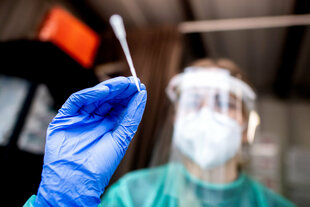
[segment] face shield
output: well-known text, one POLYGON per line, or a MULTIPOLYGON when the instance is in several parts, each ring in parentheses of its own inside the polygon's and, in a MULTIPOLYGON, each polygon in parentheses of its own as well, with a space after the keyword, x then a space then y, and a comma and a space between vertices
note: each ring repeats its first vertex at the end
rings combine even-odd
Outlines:
POLYGON ((258 117, 255 111, 254 103, 256 96, 254 92, 246 83, 235 77, 231 76, 228 70, 217 68, 187 68, 184 73, 177 75, 171 80, 166 92, 175 105, 176 109, 172 146, 168 171, 167 183, 165 192, 171 196, 175 196, 189 205, 209 203, 215 199, 215 193, 221 199, 226 199, 222 196, 227 194, 224 189, 223 184, 233 182, 240 175, 236 175, 236 170, 237 164, 235 159, 241 147, 243 141, 248 141, 252 143, 255 129, 258 124, 258 117), (220 190, 217 190, 217 184, 220 190))

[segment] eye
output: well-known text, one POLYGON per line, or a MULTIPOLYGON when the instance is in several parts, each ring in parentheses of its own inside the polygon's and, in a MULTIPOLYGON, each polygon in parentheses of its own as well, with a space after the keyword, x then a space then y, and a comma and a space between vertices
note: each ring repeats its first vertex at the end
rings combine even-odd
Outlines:
POLYGON ((237 106, 235 101, 234 100, 230 100, 229 103, 229 108, 235 110, 237 109, 237 106))
POLYGON ((224 97, 219 95, 220 94, 216 94, 215 97, 215 104, 216 108, 223 108, 227 106, 227 104, 228 100, 224 100, 226 99, 224 97))
POLYGON ((186 96, 184 100, 185 106, 189 109, 194 109, 198 108, 202 105, 203 101, 200 95, 198 94, 192 94, 187 96, 186 96))
POLYGON ((235 100, 230 98, 231 97, 223 96, 222 96, 218 94, 216 94, 215 98, 215 102, 216 108, 221 109, 227 108, 235 110, 237 106, 236 107, 236 102, 235 100))

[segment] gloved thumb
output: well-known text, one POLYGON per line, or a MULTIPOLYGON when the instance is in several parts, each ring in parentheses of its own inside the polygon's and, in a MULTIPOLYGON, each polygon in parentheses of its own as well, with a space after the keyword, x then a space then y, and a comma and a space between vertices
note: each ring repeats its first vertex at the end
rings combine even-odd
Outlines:
POLYGON ((121 121, 112 134, 118 144, 123 150, 124 153, 127 149, 129 144, 136 132, 140 122, 142 118, 146 103, 147 98, 147 94, 146 90, 143 90, 135 94, 129 102, 125 112, 125 115, 121 121))

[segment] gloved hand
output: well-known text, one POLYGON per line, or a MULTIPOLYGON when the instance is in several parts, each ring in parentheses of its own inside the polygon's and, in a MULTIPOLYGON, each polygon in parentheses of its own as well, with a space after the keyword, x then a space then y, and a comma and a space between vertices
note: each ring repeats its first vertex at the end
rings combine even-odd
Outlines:
POLYGON ((71 95, 50 124, 47 131, 46 143, 42 179, 38 191, 35 206, 97 206, 100 202, 100 197, 108 183, 112 175, 126 152, 127 148, 137 129, 143 114, 146 102, 146 90, 144 85, 139 83, 142 91, 138 92, 133 78, 118 77, 101 83, 91 88, 85 89, 71 95))

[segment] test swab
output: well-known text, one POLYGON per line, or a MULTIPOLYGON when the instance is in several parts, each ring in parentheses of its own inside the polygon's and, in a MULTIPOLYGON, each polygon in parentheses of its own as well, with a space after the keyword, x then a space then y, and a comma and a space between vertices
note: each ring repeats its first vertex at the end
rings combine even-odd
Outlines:
POLYGON ((110 23, 115 34, 117 38, 120 42, 122 48, 125 54, 125 56, 129 65, 130 69, 131 72, 134 78, 135 83, 138 90, 139 92, 140 90, 135 70, 130 53, 126 39, 126 34, 122 18, 120 15, 115 14, 110 17, 110 23))

